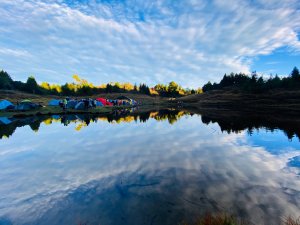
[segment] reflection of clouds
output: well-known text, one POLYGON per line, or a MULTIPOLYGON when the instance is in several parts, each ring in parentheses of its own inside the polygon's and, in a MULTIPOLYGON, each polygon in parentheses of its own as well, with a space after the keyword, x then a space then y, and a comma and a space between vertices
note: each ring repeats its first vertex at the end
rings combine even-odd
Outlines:
POLYGON ((267 150, 270 154, 275 155, 277 159, 279 159, 275 169, 279 168, 289 173, 299 174, 299 169, 295 168, 291 165, 291 161, 295 158, 300 155, 300 150, 299 141, 295 139, 289 140, 288 145, 286 138, 285 140, 284 132, 280 130, 276 130, 275 132, 271 132, 267 130, 259 130, 254 132, 248 142, 250 145, 259 146, 267 146, 263 150, 267 150))
MULTIPOLYGON (((202 124, 199 116, 186 119, 182 119, 172 126, 166 121, 158 123, 152 119, 145 123, 123 123, 116 126, 102 121, 92 123, 80 132, 75 131, 76 124, 71 124, 67 127, 55 123, 50 126, 42 124, 38 134, 33 135, 25 129, 19 129, 12 138, 0 143, 0 149, 11 149, 9 153, 0 156, 0 196, 6 196, 1 198, 0 205, 1 210, 0 216, 8 215, 16 224, 34 221, 46 212, 51 213, 50 208, 59 202, 71 198, 74 192, 80 194, 80 189, 86 185, 89 193, 89 183, 93 180, 102 183, 97 189, 96 193, 106 193, 118 184, 120 174, 124 174, 131 179, 136 179, 141 175, 145 175, 145 181, 159 180, 159 184, 149 188, 139 197, 135 199, 116 199, 126 205, 127 201, 146 204, 148 199, 140 200, 144 195, 157 193, 162 199, 175 199, 177 207, 184 207, 189 211, 191 203, 200 204, 202 197, 207 200, 205 204, 212 209, 226 209, 234 212, 238 210, 242 215, 265 219, 269 215, 278 216, 286 214, 298 215, 300 204, 299 200, 300 182, 292 172, 280 170, 286 165, 288 157, 275 156, 267 152, 264 147, 254 147, 246 145, 244 132, 237 134, 231 134, 221 133, 217 125, 213 124, 206 126, 202 124), (18 146, 28 146, 28 151, 19 151, 18 146), (212 128, 217 131, 212 133, 212 128)), ((139 191, 133 188, 131 193, 138 195, 139 191)), ((109 204, 103 200, 102 205, 109 204)))

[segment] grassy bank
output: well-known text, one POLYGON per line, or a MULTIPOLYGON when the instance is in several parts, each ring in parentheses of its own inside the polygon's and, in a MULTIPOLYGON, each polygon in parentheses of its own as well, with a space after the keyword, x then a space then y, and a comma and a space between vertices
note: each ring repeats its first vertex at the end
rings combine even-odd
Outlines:
POLYGON ((233 108, 244 108, 258 110, 260 109, 265 110, 265 109, 276 110, 276 109, 285 110, 300 111, 300 90, 291 90, 293 91, 281 90, 271 91, 263 93, 254 93, 244 92, 239 90, 229 89, 222 90, 216 90, 207 92, 202 94, 186 96, 179 99, 181 100, 185 106, 208 107, 212 107, 233 108))
MULTIPOLYGON (((93 108, 81 110, 69 109, 64 110, 60 107, 56 106, 44 106, 42 107, 37 109, 24 111, 6 110, 0 111, 0 117, 16 118, 21 117, 35 116, 50 115, 74 114, 82 114, 101 115, 106 116, 104 115, 112 114, 114 111, 129 110, 133 107, 131 106, 110 106, 93 108)), ((159 105, 150 105, 148 104, 139 106, 135 109, 133 114, 137 114, 146 112, 151 111, 158 111, 169 106, 171 106, 166 103, 159 105)))
MULTIPOLYGON (((62 99, 66 96, 42 95, 38 95, 30 94, 22 92, 9 90, 0 90, 1 99, 5 99, 15 104, 25 99, 27 99, 44 106, 38 109, 25 111, 13 111, 15 110, 7 111, 0 111, 0 117, 19 117, 41 115, 66 114, 85 114, 83 113, 92 114, 107 114, 111 113, 116 110, 131 108, 131 106, 125 106, 103 107, 98 107, 93 109, 83 110, 78 110, 70 109, 64 110, 60 107, 48 106, 48 102, 52 99, 62 99)), ((143 111, 151 109, 155 109, 163 107, 167 107, 175 104, 167 98, 157 97, 150 96, 142 94, 122 93, 104 93, 100 94, 91 96, 85 96, 75 97, 79 99, 84 98, 98 98, 100 97, 110 99, 115 99, 120 96, 124 95, 141 103, 139 107, 142 112, 143 111)))

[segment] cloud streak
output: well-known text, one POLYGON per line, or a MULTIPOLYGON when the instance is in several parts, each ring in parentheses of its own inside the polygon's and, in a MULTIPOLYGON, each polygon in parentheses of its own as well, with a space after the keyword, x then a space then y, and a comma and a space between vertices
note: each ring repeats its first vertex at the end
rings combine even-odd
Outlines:
POLYGON ((198 87, 208 80, 217 80, 226 72, 250 72, 252 59, 259 55, 266 55, 281 47, 289 47, 291 51, 299 51, 299 41, 297 35, 300 27, 299 2, 292 0, 278 2, 271 0, 243 1, 231 0, 225 4, 220 0, 198 2, 193 0, 187 1, 144 1, 137 3, 133 0, 121 1, 69 1, 55 0, 41 1, 19 0, 14 1, 0 0, 0 15, 2 19, 0 23, 0 66, 12 73, 15 79, 24 79, 30 74, 34 74, 39 81, 45 80, 51 82, 61 82, 70 81, 71 75, 76 73, 96 83, 101 83, 113 81, 129 81, 133 83, 147 82, 152 85, 158 82, 167 82, 174 80, 186 86, 198 87))

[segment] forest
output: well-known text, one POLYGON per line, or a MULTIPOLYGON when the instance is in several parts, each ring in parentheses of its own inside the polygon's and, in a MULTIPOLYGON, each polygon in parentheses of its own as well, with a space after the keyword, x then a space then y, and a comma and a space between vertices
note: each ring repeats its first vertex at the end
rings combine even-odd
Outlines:
POLYGON ((234 88, 243 91, 259 93, 266 92, 270 90, 277 89, 290 89, 288 90, 300 88, 300 75, 299 70, 296 66, 292 71, 289 76, 285 77, 280 77, 277 75, 274 76, 270 75, 267 79, 262 76, 258 76, 256 72, 252 72, 251 76, 241 73, 236 74, 232 73, 230 75, 225 74, 222 79, 219 83, 213 83, 209 82, 205 84, 202 88, 203 92, 207 92, 213 90, 221 90, 227 88, 234 88))
POLYGON ((225 74, 219 83, 215 83, 207 82, 202 88, 194 89, 185 88, 173 81, 167 84, 158 84, 153 87, 150 87, 144 83, 137 85, 137 84, 113 82, 107 84, 95 85, 81 78, 77 75, 73 75, 73 82, 62 85, 43 82, 39 84, 33 76, 28 77, 27 82, 18 81, 14 81, 6 71, 0 71, 0 89, 5 90, 16 90, 34 94, 45 95, 77 96, 85 96, 104 93, 129 93, 144 94, 153 96, 170 97, 177 97, 194 94, 199 94, 213 90, 232 89, 237 89, 243 91, 255 93, 260 93, 275 89, 288 89, 290 90, 300 88, 300 73, 298 68, 295 66, 289 76, 281 77, 277 75, 273 76, 271 75, 267 78, 260 76, 255 72, 250 75, 242 73, 230 73, 229 75, 225 74))
POLYGON ((5 90, 14 90, 21 91, 34 94, 45 95, 51 95, 74 96, 85 96, 103 93, 133 93, 150 95, 154 96, 171 97, 177 97, 192 94, 200 93, 202 92, 201 88, 196 90, 192 89, 183 89, 180 85, 173 81, 166 85, 162 84, 158 84, 151 88, 145 84, 141 84, 137 85, 136 84, 126 83, 112 82, 107 84, 95 85, 91 83, 84 79, 82 79, 77 75, 73 75, 74 82, 70 83, 65 83, 64 85, 54 84, 50 84, 46 82, 43 82, 39 85, 36 80, 33 76, 28 77, 27 81, 25 83, 20 81, 14 81, 11 77, 7 72, 2 70, 0 73, 0 89, 5 90))

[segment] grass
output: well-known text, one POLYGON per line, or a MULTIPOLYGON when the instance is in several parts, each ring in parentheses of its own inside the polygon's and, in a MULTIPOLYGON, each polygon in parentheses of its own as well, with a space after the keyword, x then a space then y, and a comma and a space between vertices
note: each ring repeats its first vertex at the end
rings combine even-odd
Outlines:
POLYGON ((284 219, 284 225, 300 225, 300 218, 296 219, 291 217, 288 217, 284 219))
MULTIPOLYGON (((239 220, 233 216, 231 216, 224 214, 218 214, 214 215, 210 214, 206 214, 206 215, 202 217, 195 223, 192 225, 251 225, 249 224, 253 225, 257 224, 255 222, 249 223, 248 222, 239 220)), ((296 219, 291 217, 286 217, 288 218, 284 218, 281 222, 282 225, 300 225, 300 218, 296 219)), ((185 223, 184 223, 183 225, 189 225, 185 223)))
POLYGON ((208 92, 201 94, 186 96, 178 99, 183 102, 183 105, 191 106, 206 107, 243 108, 260 109, 266 109, 275 110, 273 109, 287 110, 300 111, 300 90, 281 90, 271 91, 264 93, 251 93, 233 90, 234 89, 226 89, 222 90, 216 90, 208 92))
MULTIPOLYGON (((196 223, 192 225, 244 225, 249 224, 240 220, 239 220, 233 216, 228 215, 224 214, 218 214, 214 215, 210 214, 207 214, 202 217, 198 219, 196 223)), ((182 224, 185 225, 189 225, 187 224, 182 224)))

